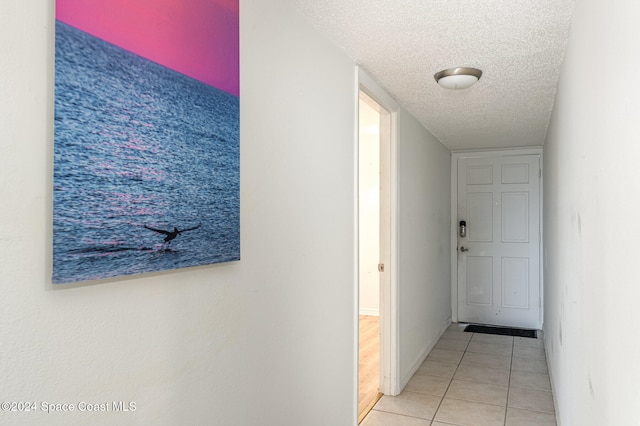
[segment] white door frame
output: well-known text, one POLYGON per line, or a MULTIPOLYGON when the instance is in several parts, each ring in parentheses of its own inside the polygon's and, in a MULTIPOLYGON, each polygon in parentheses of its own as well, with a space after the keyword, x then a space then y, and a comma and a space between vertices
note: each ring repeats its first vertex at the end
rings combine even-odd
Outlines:
MULTIPOLYGON (((384 277, 381 281, 380 298, 380 316, 381 320, 380 329, 380 391, 386 395, 398 395, 400 391, 399 377, 398 330, 398 295, 397 240, 398 236, 397 225, 397 122, 399 106, 368 74, 356 66, 356 89, 354 102, 359 103, 359 94, 361 90, 365 93, 389 113, 391 121, 390 160, 390 248, 389 259, 380 259, 385 265, 384 277)), ((355 408, 357 412, 358 361, 359 285, 359 269, 356 264, 354 282, 355 306, 354 310, 355 336, 355 357, 354 361, 355 371, 355 408)), ((354 178, 355 186, 354 194, 358 194, 358 126, 355 126, 355 174, 354 178)), ((358 200, 355 196, 355 242, 359 241, 358 218, 358 200)), ((357 243, 355 245, 355 260, 359 259, 357 243)), ((358 107, 356 107, 356 117, 358 117, 358 107)))
MULTIPOLYGON (((468 158, 506 156, 512 156, 532 154, 540 156, 540 170, 543 170, 543 147, 524 147, 520 148, 493 150, 457 151, 452 152, 451 175, 451 284, 452 322, 458 322, 458 256, 457 249, 458 241, 457 237, 458 187, 458 160, 461 158, 468 158)), ((543 271, 544 267, 543 246, 544 248, 543 234, 543 228, 544 224, 543 219, 543 172, 540 177, 540 251, 539 255, 540 279, 540 308, 539 329, 542 329, 544 317, 544 276, 543 271)))

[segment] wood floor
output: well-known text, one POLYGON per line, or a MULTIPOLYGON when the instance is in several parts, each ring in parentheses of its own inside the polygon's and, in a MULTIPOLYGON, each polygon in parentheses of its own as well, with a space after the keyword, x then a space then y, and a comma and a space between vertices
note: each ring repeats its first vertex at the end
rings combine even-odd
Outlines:
POLYGON ((373 316, 360 315, 359 324, 360 335, 359 340, 359 361, 358 394, 358 422, 360 422, 379 398, 379 366, 380 362, 379 355, 379 317, 373 316))

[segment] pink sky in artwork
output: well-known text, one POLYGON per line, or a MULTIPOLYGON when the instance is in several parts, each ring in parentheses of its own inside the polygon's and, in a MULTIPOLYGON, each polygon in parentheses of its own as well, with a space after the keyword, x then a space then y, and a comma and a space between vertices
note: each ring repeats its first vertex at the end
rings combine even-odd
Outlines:
POLYGON ((237 96, 239 95, 239 0, 56 0, 56 19, 90 34, 176 71, 237 96))

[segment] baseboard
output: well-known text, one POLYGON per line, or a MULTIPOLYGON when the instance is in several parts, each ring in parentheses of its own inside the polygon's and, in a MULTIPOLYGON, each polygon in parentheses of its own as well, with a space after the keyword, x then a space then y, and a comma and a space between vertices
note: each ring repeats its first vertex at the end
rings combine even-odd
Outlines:
POLYGON ((359 313, 359 315, 374 316, 378 316, 381 314, 380 313, 379 309, 371 308, 360 308, 359 313))
POLYGON ((403 391, 406 386, 415 373, 422 364, 428 355, 451 324, 451 317, 449 317, 439 331, 436 338, 431 341, 422 352, 421 354, 411 367, 408 373, 400 379, 400 383, 399 393, 403 391))

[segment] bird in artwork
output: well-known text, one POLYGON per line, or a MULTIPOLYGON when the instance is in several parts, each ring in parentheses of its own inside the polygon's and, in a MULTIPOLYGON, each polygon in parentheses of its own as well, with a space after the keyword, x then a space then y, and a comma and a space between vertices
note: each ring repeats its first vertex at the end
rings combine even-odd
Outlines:
POLYGON ((169 231, 160 229, 153 228, 146 225, 144 225, 144 228, 166 235, 164 239, 164 243, 169 243, 179 235, 180 235, 184 232, 191 231, 200 228, 201 224, 194 227, 180 230, 176 227, 174 227, 173 231, 169 231))

